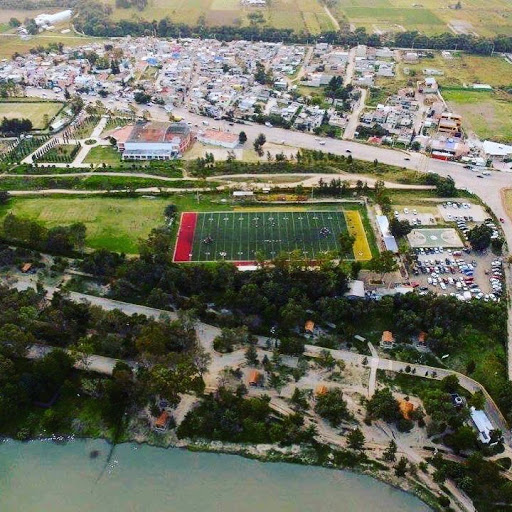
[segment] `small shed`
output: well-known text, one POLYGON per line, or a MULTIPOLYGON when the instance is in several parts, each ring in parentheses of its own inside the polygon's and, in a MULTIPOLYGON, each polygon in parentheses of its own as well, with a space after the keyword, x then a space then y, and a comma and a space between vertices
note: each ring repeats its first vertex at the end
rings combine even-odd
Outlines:
POLYGON ((315 390, 315 397, 317 398, 320 396, 327 394, 328 390, 328 388, 324 385, 318 385, 315 390))
POLYGON ((32 267, 32 263, 29 263, 27 262, 22 265, 21 270, 22 273, 26 273, 30 271, 32 267))
POLYGON ((166 431, 170 423, 171 417, 171 416, 167 411, 163 411, 157 419, 154 424, 155 430, 162 431, 166 431))
POLYGON ((249 376, 248 384, 253 387, 261 386, 262 382, 262 375, 259 371, 255 370, 252 370, 249 376))
POLYGON ((309 334, 313 334, 314 333, 315 323, 311 320, 307 320, 304 327, 304 331, 309 334))
POLYGON ((409 401, 405 400, 401 400, 399 403, 399 408, 402 415, 404 419, 409 420, 411 420, 411 416, 414 410, 414 405, 409 401))
POLYGON ((381 338, 380 346, 383 348, 392 348, 394 345, 395 340, 391 331, 383 331, 381 338))

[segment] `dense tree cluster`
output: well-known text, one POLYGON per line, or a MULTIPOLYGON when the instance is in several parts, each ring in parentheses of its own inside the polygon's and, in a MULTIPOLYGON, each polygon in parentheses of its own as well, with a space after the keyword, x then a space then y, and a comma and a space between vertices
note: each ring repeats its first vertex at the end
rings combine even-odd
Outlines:
POLYGON ((7 135, 18 136, 23 133, 30 132, 33 127, 32 122, 28 119, 18 119, 16 118, 8 119, 5 116, 0 124, 0 131, 3 135, 7 135))
POLYGON ((224 388, 220 388, 215 396, 211 395, 204 398, 199 406, 189 413, 179 427, 177 433, 179 438, 200 438, 224 441, 235 442, 298 444, 312 441, 315 431, 311 428, 304 427, 304 418, 299 413, 283 418, 277 419, 270 408, 270 398, 265 396, 260 398, 244 398, 242 388, 236 394, 224 388))
POLYGON ((8 214, 3 220, 1 236, 8 241, 24 244, 32 248, 56 254, 68 255, 76 251, 82 251, 85 244, 86 228, 83 223, 75 223, 68 226, 58 226, 48 229, 35 221, 18 217, 12 214, 8 214))

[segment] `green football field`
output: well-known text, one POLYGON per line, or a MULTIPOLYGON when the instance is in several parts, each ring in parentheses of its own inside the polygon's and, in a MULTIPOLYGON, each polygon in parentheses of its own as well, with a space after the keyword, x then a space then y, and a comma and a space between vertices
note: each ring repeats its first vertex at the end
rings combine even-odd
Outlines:
MULTIPOLYGON (((190 252, 185 259, 189 261, 254 261, 257 253, 262 253, 265 259, 273 259, 281 253, 299 250, 307 258, 314 259, 320 254, 327 251, 339 250, 338 235, 348 230, 344 211, 255 211, 247 212, 196 213, 196 215, 190 252)), ((179 234, 177 244, 179 248, 181 234, 179 234)))

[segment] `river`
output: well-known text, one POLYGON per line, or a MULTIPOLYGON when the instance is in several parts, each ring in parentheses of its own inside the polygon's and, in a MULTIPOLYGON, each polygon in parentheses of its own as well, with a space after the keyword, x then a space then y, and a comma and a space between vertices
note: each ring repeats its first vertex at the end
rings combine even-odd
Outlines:
POLYGON ((349 472, 281 463, 265 463, 229 455, 190 452, 176 449, 163 449, 145 445, 125 444, 117 446, 107 470, 102 472, 110 446, 102 440, 86 440, 59 444, 41 441, 24 443, 9 441, 0 444, 0 511, 5 512, 101 512, 106 511, 157 512, 272 512, 393 511, 424 512, 431 510, 417 498, 369 477, 349 472), (90 454, 94 449, 100 452, 96 458, 91 458, 90 454))

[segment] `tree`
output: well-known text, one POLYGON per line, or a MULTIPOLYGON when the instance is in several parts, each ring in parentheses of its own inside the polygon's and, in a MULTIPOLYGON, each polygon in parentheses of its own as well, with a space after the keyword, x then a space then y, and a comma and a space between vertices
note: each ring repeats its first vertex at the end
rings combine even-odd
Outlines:
POLYGON ((411 232, 412 228, 409 221, 405 220, 401 221, 397 218, 393 217, 389 224, 389 228, 391 233, 394 237, 399 238, 405 236, 411 232))
POLYGON ((296 406, 298 409, 302 410, 306 410, 310 407, 309 406, 305 391, 302 390, 297 387, 296 387, 292 396, 290 400, 292 404, 296 406))
POLYGON ((244 145, 247 140, 247 136, 245 132, 243 131, 242 130, 239 134, 239 144, 244 145))
POLYGON ((397 446, 395 441, 391 440, 389 444, 387 449, 384 451, 383 455, 383 459, 388 462, 394 462, 396 459, 397 446))
POLYGON ((340 255, 342 258, 351 257, 353 256, 352 252, 354 243, 356 239, 353 235, 351 235, 348 231, 344 231, 339 234, 338 238, 338 242, 340 246, 340 255))
POLYGON ((9 202, 10 196, 9 192, 5 191, 0 191, 0 207, 1 205, 5 205, 9 202))
POLYGON ((464 425, 459 428, 451 435, 446 437, 447 444, 453 448, 456 453, 468 450, 476 446, 476 436, 474 430, 469 425, 464 425))
POLYGON ((320 352, 320 356, 317 360, 318 364, 323 368, 330 370, 333 370, 336 365, 336 361, 329 350, 323 350, 320 352))
POLYGON ((336 427, 344 420, 350 419, 350 414, 348 410, 346 401, 344 400, 342 391, 338 388, 334 388, 321 395, 317 396, 315 408, 315 412, 323 418, 328 421, 331 426, 336 427))
POLYGON ((261 156, 263 153, 262 147, 266 142, 266 138, 264 134, 260 133, 255 140, 253 144, 255 151, 261 156))
POLYGON ((349 448, 360 451, 364 449, 365 437, 362 431, 358 427, 349 433, 347 437, 347 443, 349 448))
POLYGON ((14 17, 11 17, 9 21, 9 26, 13 28, 16 28, 20 26, 21 25, 21 21, 14 17))
POLYGON ((177 213, 178 210, 176 205, 172 203, 170 203, 165 207, 164 212, 165 217, 170 220, 171 219, 173 219, 177 213))
POLYGON ((376 391, 372 398, 368 401, 367 408, 367 413, 370 419, 381 419, 389 423, 396 421, 401 417, 398 402, 393 396, 389 388, 383 388, 383 389, 376 391))
POLYGON ((149 103, 151 99, 151 95, 148 94, 142 91, 137 91, 134 95, 134 99, 136 103, 141 104, 145 104, 149 103))
POLYGON ((247 347, 246 351, 245 356, 247 364, 251 366, 257 366, 259 362, 256 347, 252 344, 251 344, 247 347))
POLYGON ((492 229, 484 224, 481 224, 471 229, 468 233, 468 239, 471 244, 472 248, 477 251, 482 251, 488 248, 491 243, 492 229))
POLYGON ((381 280, 385 274, 398 270, 398 265, 395 259, 395 257, 392 251, 387 250, 382 252, 378 256, 373 258, 368 264, 368 268, 373 271, 381 274, 381 280))
POLYGON ((458 377, 454 374, 450 374, 443 378, 441 382, 443 390, 447 392, 448 393, 455 393, 457 390, 459 385, 459 381, 458 377))
POLYGON ((395 471, 395 475, 399 477, 403 477, 406 475, 407 471, 407 460, 406 458, 402 456, 394 467, 395 471))

